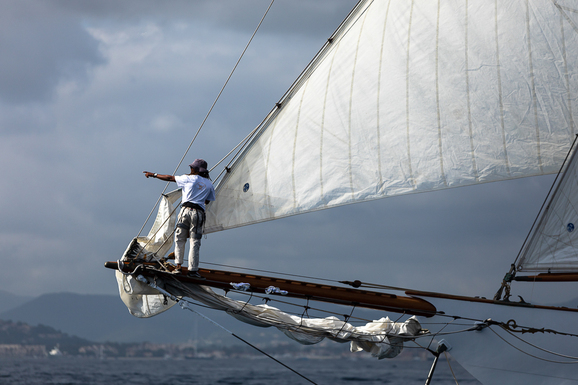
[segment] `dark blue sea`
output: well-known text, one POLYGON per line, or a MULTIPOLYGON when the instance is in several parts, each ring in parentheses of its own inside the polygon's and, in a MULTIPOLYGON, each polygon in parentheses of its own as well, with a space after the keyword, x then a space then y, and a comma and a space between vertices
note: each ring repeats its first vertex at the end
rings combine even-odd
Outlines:
MULTIPOLYGON (((56 358, 16 358, 0 359, 0 384, 18 385, 51 384, 101 384, 105 385, 128 384, 169 384, 173 385, 184 384, 261 385, 288 384, 351 385, 357 384, 366 385, 381 384, 402 385, 425 384, 431 364, 429 361, 416 361, 328 359, 287 359, 281 361, 313 382, 310 382, 270 359, 202 359, 181 360, 159 359, 109 359, 58 357, 56 358)), ((452 370, 455 374, 458 383, 462 385, 480 385, 477 381, 455 362, 451 362, 451 368, 445 360, 439 360, 431 385, 447 385, 456 384, 452 370)))

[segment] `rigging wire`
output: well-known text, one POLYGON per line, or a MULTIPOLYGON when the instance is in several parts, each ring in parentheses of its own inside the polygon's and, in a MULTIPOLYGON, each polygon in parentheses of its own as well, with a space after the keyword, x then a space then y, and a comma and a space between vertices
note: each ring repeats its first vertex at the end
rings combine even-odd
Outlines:
MULTIPOLYGON (((503 324, 499 324, 499 326, 503 328, 502 329, 513 337, 526 344, 534 348, 545 352, 553 355, 565 358, 571 359, 576 361, 570 363, 578 363, 578 357, 565 355, 563 354, 554 352, 540 347, 525 340, 521 338, 516 335, 504 325, 503 324)), ((577 337, 576 335, 565 333, 560 333, 560 334, 572 336, 577 337)))
MULTIPOLYGON (((553 363, 564 364, 578 364, 578 360, 574 361, 560 361, 552 360, 536 356, 519 348, 508 341, 501 336, 494 330, 490 327, 487 328, 491 331, 498 337, 507 344, 513 348, 524 354, 537 359, 540 360, 553 363)), ((551 352, 550 353, 557 355, 561 355, 551 352)), ((538 349, 543 350, 543 349, 538 348, 538 349)))
POLYGON ((529 232, 524 241, 517 255, 513 264, 515 265, 521 255, 524 248, 535 226, 537 221, 538 221, 543 210, 545 205, 546 205, 559 177, 562 173, 562 171, 575 145, 578 138, 578 135, 576 135, 568 152, 557 174, 554 180, 538 213, 531 227, 529 232))
POLYGON ((247 341, 226 328, 210 318, 192 308, 188 306, 189 300, 184 300, 173 295, 167 291, 159 287, 156 284, 148 282, 143 276, 143 282, 159 291, 164 295, 170 298, 174 301, 178 303, 181 308, 188 310, 198 315, 208 321, 212 323, 234 337, 268 357, 283 366, 301 377, 311 383, 317 385, 316 383, 282 362, 247 341))
MULTIPOLYGON (((279 328, 289 330, 295 329, 296 325, 273 318, 269 318, 265 315, 260 319, 274 325, 279 328)), ((387 332, 381 333, 366 333, 362 331, 356 330, 350 335, 365 336, 383 336, 384 338, 393 336, 398 338, 402 336, 388 334, 387 332)), ((175 278, 174 279, 175 286, 179 287, 182 291, 187 292, 192 295, 195 295, 188 287, 175 278)), ((345 321, 341 328, 327 328, 326 332, 335 336, 342 332, 345 326, 346 321, 345 321)), ((324 313, 343 316, 343 314, 315 308, 308 308, 310 309, 324 313)), ((241 309, 234 312, 237 314, 243 313, 251 318, 251 314, 244 311, 243 310, 249 302, 247 300, 241 309)), ((367 322, 371 322, 371 320, 353 316, 354 307, 349 316, 346 315, 347 318, 353 318, 367 322)), ((274 299, 274 301, 299 307, 303 307, 301 305, 274 299)), ((182 297, 181 302, 186 302, 192 305, 196 305, 197 303, 182 297)), ((316 329, 300 325, 299 328, 304 330, 319 331, 316 329)), ((252 292, 251 297, 254 298, 269 298, 256 295, 252 292)), ((240 294, 249 295, 248 293, 240 291, 230 290, 240 294)), ((299 314, 297 313, 284 312, 290 315, 299 316, 299 314)), ((407 337, 407 341, 412 340, 418 336, 407 337)), ((392 346, 390 342, 381 342, 387 345, 392 346)), ((351 341, 356 339, 352 337, 353 338, 344 338, 351 341)), ((348 332, 352 332, 349 329, 348 332)))
MULTIPOLYGON (((479 329, 477 326, 455 331, 443 332, 443 330, 451 324, 458 326, 460 322, 454 322, 462 318, 459 317, 453 317, 451 322, 446 323, 439 331, 432 335, 431 333, 414 336, 406 340, 415 342, 418 348, 430 351, 430 347, 436 337, 474 331, 479 329), (426 338, 430 339, 428 346, 423 346, 416 341, 419 338, 426 338)), ((291 330, 296 325, 274 319, 269 319, 264 316, 263 321, 273 323, 279 328, 291 330)), ((576 359, 576 357, 568 356, 553 352, 534 345, 514 335, 509 330, 504 330, 514 337, 527 344, 535 348, 551 354, 567 358, 576 359)), ((500 336, 499 337, 506 343, 526 354, 535 358, 557 363, 578 363, 578 361, 559 361, 547 360, 536 356, 517 348, 500 336)), ((272 300, 275 301, 300 307, 304 307, 306 311, 310 309, 327 313, 340 314, 321 309, 312 308, 308 305, 304 306, 275 299, 272 300)), ((343 330, 345 325, 343 324, 341 328, 335 328, 327 329, 326 331, 336 336, 340 334, 343 330)), ((377 337, 382 336, 382 343, 392 346, 390 342, 385 342, 385 338, 390 336, 387 332, 374 334, 377 337)), ((258 298, 261 296, 252 294, 250 298, 246 302, 243 308, 247 305, 252 297, 258 298)), ((366 334, 356 330, 352 335, 362 336, 366 334)), ((355 306, 354 306, 350 316, 347 316, 346 323, 349 318, 364 319, 352 316, 355 306)), ((241 291, 231 290, 240 294, 249 295, 241 291)), ((506 327, 503 323, 494 323, 504 328, 506 327)), ((300 326, 300 328, 306 330, 311 328, 300 326)), ((347 340, 355 340, 355 337, 349 338, 346 337, 347 340)), ((414 348, 410 346, 405 346, 408 348, 414 348)), ((243 313, 242 308, 239 313, 243 313)), ((307 313, 301 313, 302 316, 307 313)), ((186 286, 182 286, 186 289, 186 286)), ((491 329, 495 334, 495 331, 491 329)))
POLYGON ((177 166, 173 174, 174 175, 184 160, 189 151, 208 118, 224 90, 230 80, 236 69, 243 57, 252 41, 273 4, 275 0, 272 0, 258 24, 251 37, 246 45, 237 61, 224 84, 219 92, 217 96, 201 124, 190 143, 177 166))
MULTIPOLYGON (((479 330, 478 326, 468 328, 461 330, 446 332, 442 331, 451 324, 457 326, 461 324, 457 321, 465 318, 460 317, 452 317, 452 321, 448 322, 437 332, 433 334, 429 333, 427 334, 417 335, 407 339, 407 342, 412 341, 418 348, 430 351, 430 347, 436 337, 460 333, 471 331, 479 330), (420 338, 428 338, 430 341, 427 347, 422 345, 415 340, 420 338)), ((508 329, 506 324, 499 322, 492 322, 491 324, 497 325, 503 328, 508 334, 526 344, 544 352, 562 357, 578 360, 578 358, 557 353, 537 346, 516 336, 508 329)), ((551 360, 539 357, 521 349, 515 346, 500 335, 488 325, 491 331, 506 343, 522 353, 537 359, 549 362, 565 364, 573 364, 578 363, 578 361, 561 361, 551 360)), ((295 325, 287 322, 281 321, 277 319, 271 319, 263 316, 262 320, 278 327, 278 328, 290 330, 296 327, 295 325)), ((363 320, 363 318, 353 316, 354 305, 351 313, 347 318, 341 328, 334 328, 326 329, 327 332, 336 336, 343 331, 345 324, 350 318, 354 318, 363 320)), ((310 309, 327 313, 333 313, 327 310, 312 308, 309 305, 305 306, 274 299, 274 301, 300 307, 304 307, 306 311, 310 309)), ((180 303, 182 308, 184 303, 211 308, 183 298, 178 298, 178 302, 180 303)), ((186 292, 193 293, 188 287, 173 277, 173 279, 177 286, 186 292)), ((243 311, 245 307, 253 297, 258 298, 264 298, 251 292, 251 297, 245 303, 242 308, 238 313, 246 313, 250 318, 251 314, 243 311)), ((356 340, 355 336, 360 337, 366 335, 363 331, 356 331, 351 334, 350 338, 346 337, 345 340, 356 340)), ((382 343, 392 346, 389 341, 385 342, 385 338, 391 335, 386 332, 374 334, 375 337, 383 336, 382 343)), ((242 291, 230 290, 239 294, 248 295, 248 293, 242 291)), ((315 330, 308 327, 299 326, 299 328, 305 330, 315 330)), ((177 297, 169 293, 172 299, 177 297)), ((251 344, 241 339, 244 342, 253 347, 251 344)), ((257 349, 265 355, 268 354, 257 349)), ((410 346, 405 346, 408 348, 414 348, 410 346)), ((236 338, 240 338, 232 333, 236 338)), ((488 320, 483 322, 487 324, 488 320)), ((190 311, 197 312, 191 309, 190 311)), ((300 315, 305 315, 305 312, 300 315)), ((280 364, 285 365, 279 362, 280 364)))
MULTIPOLYGON (((430 350, 431 344, 436 337, 456 334, 466 332, 470 332, 479 329, 470 327, 471 328, 448 332, 443 332, 441 331, 451 324, 460 325, 459 323, 451 322, 445 323, 445 326, 438 332, 433 335, 431 334, 414 336, 411 338, 406 339, 415 343, 418 347, 406 346, 404 348, 413 349, 417 349, 430 350), (427 347, 420 344, 415 340, 420 338, 431 338, 431 339, 427 347)), ((578 359, 577 357, 569 356, 547 350, 548 349, 541 348, 522 339, 505 329, 505 331, 512 335, 515 338, 537 349, 553 355, 573 359, 578 359)), ((547 360, 536 356, 517 348, 501 337, 500 338, 505 342, 523 353, 533 357, 551 362, 569 364, 578 363, 578 361, 559 361, 547 360)), ((276 327, 281 328, 294 328, 295 325, 272 319, 267 319, 266 316, 263 320, 276 324, 276 327)), ((381 343, 391 346, 393 345, 389 341, 385 343, 385 338, 392 336, 386 332, 373 334, 376 337, 382 337, 381 343)), ((338 335, 342 332, 345 325, 343 325, 340 329, 334 328, 326 330, 331 334, 338 335)), ((331 314, 339 315, 340 314, 326 310, 308 307, 310 309, 331 314)), ((183 298, 181 300, 197 306, 211 307, 190 301, 183 298)), ((353 318, 369 322, 369 320, 351 315, 347 318, 353 318)), ((370 335, 356 330, 355 334, 359 336, 370 335)), ((277 300, 272 300, 278 302, 298 306, 299 305, 277 300)), ((451 371, 455 378, 451 364, 448 362, 451 371)), ((300 325, 300 329, 308 329, 310 328, 300 325)), ((497 323, 499 326, 504 327, 502 324, 497 323)), ((238 292, 241 294, 246 294, 248 293, 238 292)), ((298 315, 296 312, 292 314, 298 315)), ((240 313, 244 312, 241 309, 240 313)), ((258 298, 260 296, 254 296, 258 298)))
MULTIPOLYGON (((364 336, 368 336, 383 337, 380 342, 381 343, 388 346, 392 346, 397 345, 397 343, 393 344, 389 342, 385 342, 385 338, 390 337, 395 337, 400 338, 400 336, 388 334, 389 333, 378 333, 372 334, 356 331, 355 334, 360 337, 364 336)), ((296 325, 285 322, 280 321, 271 319, 264 317, 263 320, 272 323, 276 327, 280 329, 295 330, 296 325)), ((198 306, 207 307, 207 306, 185 299, 187 298, 182 298, 180 304, 185 302, 189 305, 194 306, 198 306)), ((324 330, 330 334, 337 336, 341 329, 333 328, 329 328, 324 330)), ((309 330, 318 332, 318 330, 313 328, 299 325, 299 329, 304 330, 309 330)), ((355 340, 355 338, 344 338, 350 341, 355 340)), ((419 347, 414 347, 406 346, 408 348, 417 349, 419 347)), ((407 341, 411 340, 415 337, 408 337, 407 341)))
MULTIPOLYGON (((228 153, 212 167, 209 171, 211 172, 218 166, 226 159, 235 151, 240 147, 245 145, 248 140, 259 130, 266 118, 254 129, 244 138, 228 153)), ((227 169, 227 167, 225 167, 221 172, 215 179, 216 182, 227 169)))
MULTIPOLYGON (((511 265, 509 272, 504 277, 499 288, 494 297, 494 300, 501 300, 503 291, 505 290, 504 299, 507 300, 510 296, 510 284, 516 273, 516 264, 526 248, 530 238, 536 235, 534 231, 539 221, 541 222, 552 201, 564 179, 562 172, 568 161, 568 159, 572 153, 578 139, 578 134, 575 136, 570 148, 566 155, 554 180, 530 228, 514 261, 511 265), (557 182, 560 177, 561 179, 558 184, 557 182)), ((533 286, 532 288, 532 294, 533 292, 533 286)))
POLYGON ((340 283, 340 281, 335 280, 309 276, 293 274, 273 271, 242 267, 224 264, 212 263, 206 262, 202 262, 203 265, 208 265, 224 267, 229 268, 241 269, 251 271, 256 271, 269 274, 273 274, 294 277, 312 279, 322 281, 332 282, 336 283, 340 283))
MULTIPOLYGON (((225 157, 218 162, 217 165, 224 161, 232 152, 242 144, 244 146, 235 154, 217 177, 217 180, 238 157, 248 143, 245 141, 257 131, 262 128, 263 124, 269 120, 269 118, 279 111, 284 102, 289 98, 292 92, 302 84, 311 72, 316 68, 316 64, 325 51, 327 47, 334 44, 334 40, 340 31, 344 30, 344 26, 355 23, 350 21, 355 12, 358 7, 362 6, 363 1, 359 1, 325 43, 285 93, 276 104, 276 105, 257 127, 253 131, 250 135, 246 138, 225 157)), ((359 19, 365 11, 358 15, 359 19)), ((344 35, 346 31, 341 34, 344 35)), ((370 1, 372 4, 373 0, 370 1)))
MULTIPOLYGON (((197 137, 207 121, 215 106, 229 82, 252 41, 272 6, 275 0, 272 0, 258 24, 252 35, 246 45, 237 61, 208 111, 206 115, 184 153, 177 165, 172 175, 174 176, 184 160, 197 137)), ((137 236, 140 235, 159 203, 162 196, 166 191, 170 183, 168 181, 161 195, 146 219, 137 236)))
POLYGON ((444 354, 450 370, 454 379, 456 385, 459 385, 458 381, 452 367, 450 362, 450 358, 447 353, 447 351, 444 351, 444 354))

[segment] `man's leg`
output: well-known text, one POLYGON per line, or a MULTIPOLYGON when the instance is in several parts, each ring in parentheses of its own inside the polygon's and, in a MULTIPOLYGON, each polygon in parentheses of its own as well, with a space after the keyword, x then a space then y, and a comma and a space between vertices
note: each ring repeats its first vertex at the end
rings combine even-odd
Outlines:
POLYGON ((193 214, 191 218, 190 236, 191 242, 189 253, 189 263, 188 270, 194 272, 198 271, 199 266, 200 252, 202 233, 203 217, 202 213, 195 209, 193 214))
POLYGON ((175 232, 175 264, 179 266, 183 265, 186 243, 189 233, 189 228, 190 218, 185 211, 186 209, 182 208, 180 213, 177 225, 175 232))

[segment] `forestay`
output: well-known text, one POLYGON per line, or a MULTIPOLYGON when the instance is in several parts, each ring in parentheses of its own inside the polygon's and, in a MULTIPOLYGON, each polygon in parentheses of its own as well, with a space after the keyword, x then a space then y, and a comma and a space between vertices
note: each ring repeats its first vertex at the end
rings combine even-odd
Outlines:
POLYGON ((578 216, 578 165, 575 149, 565 169, 548 205, 544 209, 539 221, 531 237, 522 253, 517 266, 517 271, 565 272, 578 271, 578 216))
POLYGON ((208 209, 206 233, 336 206, 397 195, 556 172, 575 134, 576 90, 578 86, 578 45, 576 13, 553 0, 502 0, 498 1, 428 0, 361 1, 268 117, 217 187, 217 198, 208 209))

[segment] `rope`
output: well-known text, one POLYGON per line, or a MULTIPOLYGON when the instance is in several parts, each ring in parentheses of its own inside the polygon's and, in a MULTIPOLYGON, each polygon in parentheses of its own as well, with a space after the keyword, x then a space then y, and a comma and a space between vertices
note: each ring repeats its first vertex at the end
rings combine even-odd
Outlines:
POLYGON ((551 186, 534 221, 527 236, 526 237, 514 261, 513 265, 515 265, 520 257, 525 246, 537 222, 540 218, 545 206, 549 200, 550 197, 558 179, 562 173, 565 165, 578 139, 578 135, 576 135, 566 156, 556 176, 554 181, 551 186))
MULTIPOLYGON (((547 362, 562 364, 577 364, 578 362, 578 361, 561 361, 551 360, 534 355, 523 350, 515 346, 501 336, 494 330, 490 327, 487 328, 490 330, 498 337, 507 344, 513 348, 524 354, 536 359, 547 362)), ((558 355, 558 354, 551 352, 550 353, 558 355)), ((542 350, 544 349, 539 349, 542 350)))
POLYGON ((280 275, 292 277, 311 279, 329 282, 340 283, 340 281, 335 280, 316 277, 286 273, 273 271, 242 267, 232 265, 222 264, 215 263, 203 262, 203 265, 207 265, 239 269, 243 270, 260 272, 270 274, 280 275))
POLYGON ((448 356, 447 351, 444 351, 444 354, 450 370, 454 379, 455 383, 458 385, 458 381, 455 374, 453 370, 450 362, 450 358, 448 356))
POLYGON ((311 380, 295 370, 270 355, 237 335, 215 321, 201 313, 197 311, 189 306, 188 307, 189 301, 184 300, 173 295, 167 291, 157 286, 156 284, 148 282, 145 278, 139 279, 139 276, 138 280, 144 283, 157 290, 164 295, 168 297, 172 300, 178 303, 181 308, 188 310, 194 313, 215 325, 234 337, 256 350, 278 363, 301 377, 311 383, 317 385, 316 383, 311 380))
POLYGON ((194 136, 182 157, 175 170, 173 174, 174 175, 184 160, 196 138, 200 132, 212 111, 232 76, 252 41, 273 4, 275 0, 272 0, 261 19, 251 37, 246 45, 237 61, 227 79, 222 87, 213 103, 194 136))
MULTIPOLYGON (((578 360, 578 357, 565 355, 560 353, 558 353, 542 348, 523 339, 517 336, 510 330, 505 326, 503 325, 498 325, 505 331, 513 337, 526 344, 533 347, 534 348, 545 352, 553 355, 557 356, 574 360, 578 360)), ((568 334, 564 333, 560 333, 560 334, 565 335, 570 335, 568 334)))
MULTIPOLYGON (((261 320, 269 323, 279 328, 289 330, 294 329, 296 325, 291 323, 280 321, 275 318, 268 318, 266 314, 261 316, 261 320)), ((357 330, 354 334, 358 336, 358 337, 344 338, 347 340, 354 340, 360 336, 374 336, 379 337, 383 336, 382 340, 389 336, 401 337, 397 335, 391 335, 385 332, 383 333, 367 333, 357 330)), ((180 288, 183 292, 193 294, 193 292, 185 285, 183 285, 180 281, 173 277, 175 285, 180 288)), ((339 328, 334 328, 326 329, 325 331, 335 336, 342 332, 345 325, 344 324, 339 328)), ((309 309, 328 314, 339 315, 344 316, 342 314, 321 309, 308 307, 309 309)), ((352 315, 355 308, 354 306, 350 316, 345 315, 346 318, 354 318, 364 322, 371 322, 371 320, 355 317, 352 315)), ((210 306, 201 305, 186 299, 187 298, 181 298, 180 302, 186 302, 192 305, 196 305, 211 308, 210 306)), ((276 300, 272 300, 267 297, 268 300, 295 306, 300 307, 304 307, 304 306, 284 301, 276 300)), ((249 316, 252 315, 243 311, 243 310, 249 302, 245 301, 241 310, 236 311, 236 314, 245 314, 249 316)), ((317 329, 303 326, 302 322, 299 326, 301 329, 313 331, 318 331, 317 329)), ((245 295, 249 295, 248 293, 232 289, 230 291, 245 295)), ((251 293, 251 298, 266 298, 252 293, 251 293)), ((422 336, 413 336, 408 338, 409 341, 422 336)), ((288 314, 299 316, 299 313, 285 312, 288 314)), ((391 345, 389 342, 383 344, 391 345)))
MULTIPOLYGON (((177 165, 172 175, 174 176, 184 160, 200 132, 204 126, 216 104, 220 98, 223 92, 243 57, 269 11, 275 0, 272 0, 246 45, 237 61, 215 99, 195 134, 177 165)), ((137 236, 138 237, 141 233, 158 205, 162 196, 166 191, 170 183, 168 181, 161 195, 146 219, 137 236)))

